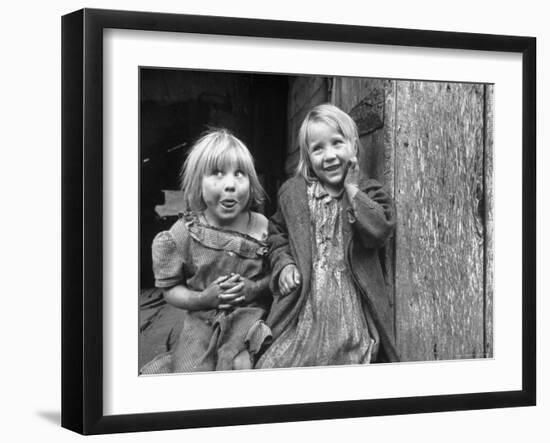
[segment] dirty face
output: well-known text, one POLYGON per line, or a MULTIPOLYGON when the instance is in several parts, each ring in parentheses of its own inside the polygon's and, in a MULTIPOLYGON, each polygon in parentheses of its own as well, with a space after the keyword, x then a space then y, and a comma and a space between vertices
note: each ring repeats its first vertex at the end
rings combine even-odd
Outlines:
POLYGON ((342 189, 349 161, 355 154, 352 143, 348 140, 335 128, 321 121, 310 123, 308 130, 308 150, 310 163, 314 173, 329 193, 335 194, 339 193, 342 189))
POLYGON ((207 217, 211 222, 220 226, 228 226, 236 222, 239 216, 246 211, 250 195, 250 183, 248 175, 238 166, 236 162, 230 162, 205 174, 202 180, 202 194, 206 207, 205 213, 207 217))

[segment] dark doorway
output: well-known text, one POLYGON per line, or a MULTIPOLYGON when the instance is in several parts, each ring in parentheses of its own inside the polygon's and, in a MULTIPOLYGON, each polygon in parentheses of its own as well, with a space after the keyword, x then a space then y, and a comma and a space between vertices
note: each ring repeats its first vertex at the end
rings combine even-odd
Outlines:
POLYGON ((263 212, 268 218, 275 210, 277 189, 285 178, 284 168, 287 150, 287 118, 289 77, 282 75, 195 71, 174 69, 140 68, 140 288, 150 288, 154 285, 151 267, 151 242, 157 233, 170 227, 176 219, 178 212, 167 210, 159 214, 158 207, 166 204, 166 191, 179 191, 179 172, 188 151, 200 134, 212 127, 227 128, 245 143, 255 159, 255 166, 268 197, 263 212))

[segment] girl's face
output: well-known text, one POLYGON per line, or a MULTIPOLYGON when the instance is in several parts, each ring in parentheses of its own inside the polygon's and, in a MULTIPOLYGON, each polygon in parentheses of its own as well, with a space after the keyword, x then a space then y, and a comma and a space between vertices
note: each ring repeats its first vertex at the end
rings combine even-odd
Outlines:
POLYGON ((204 175, 202 181, 202 196, 206 206, 205 212, 209 220, 219 226, 227 226, 237 221, 239 215, 243 213, 247 207, 250 195, 250 184, 248 175, 237 166, 237 162, 233 161, 204 175))
POLYGON ((342 189, 349 161, 354 155, 354 149, 352 143, 343 136, 338 130, 327 124, 321 121, 317 121, 310 124, 308 130, 308 152, 311 165, 314 173, 326 188, 328 192, 337 193, 342 189))

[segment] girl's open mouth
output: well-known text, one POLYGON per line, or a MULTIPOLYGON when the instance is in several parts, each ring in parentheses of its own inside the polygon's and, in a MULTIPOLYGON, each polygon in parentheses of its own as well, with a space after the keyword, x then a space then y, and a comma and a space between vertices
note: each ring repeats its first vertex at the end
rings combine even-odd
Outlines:
POLYGON ((340 165, 338 164, 334 165, 333 165, 325 167, 324 170, 328 172, 332 172, 338 170, 340 167, 340 165))
POLYGON ((238 201, 229 199, 227 200, 221 200, 220 203, 225 209, 231 209, 238 203, 236 202, 238 201))

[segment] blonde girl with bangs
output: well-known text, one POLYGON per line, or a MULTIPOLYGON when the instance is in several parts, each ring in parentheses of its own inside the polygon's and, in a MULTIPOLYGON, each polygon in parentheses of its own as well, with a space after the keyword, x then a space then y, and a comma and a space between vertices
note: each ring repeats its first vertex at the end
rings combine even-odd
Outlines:
POLYGON ((145 365, 140 372, 144 374, 244 369, 252 369, 256 355, 270 339, 270 331, 263 321, 271 301, 268 285, 270 277, 266 260, 267 219, 256 211, 263 201, 264 193, 257 176, 251 154, 240 140, 224 128, 207 132, 195 143, 182 168, 181 179, 186 211, 170 229, 157 235, 152 244, 153 266, 156 287, 161 288, 167 303, 181 310, 181 316, 170 333, 167 350, 145 365))
POLYGON ((395 345, 391 310, 385 278, 379 258, 379 252, 392 232, 395 224, 393 202, 380 183, 364 176, 358 165, 357 157, 360 147, 357 126, 350 116, 332 104, 323 104, 311 109, 305 117, 298 134, 300 158, 296 174, 281 186, 278 195, 278 208, 269 225, 269 259, 272 272, 271 285, 274 299, 267 322, 273 333, 273 342, 259 360, 256 367, 263 368, 363 364, 379 361, 395 361, 399 359, 395 345))

